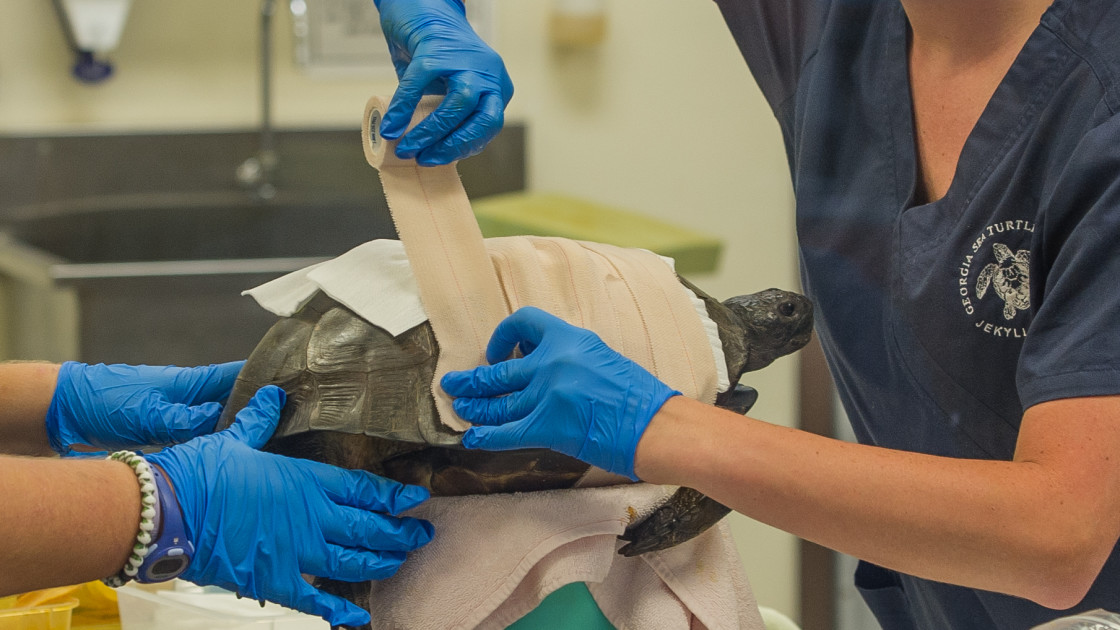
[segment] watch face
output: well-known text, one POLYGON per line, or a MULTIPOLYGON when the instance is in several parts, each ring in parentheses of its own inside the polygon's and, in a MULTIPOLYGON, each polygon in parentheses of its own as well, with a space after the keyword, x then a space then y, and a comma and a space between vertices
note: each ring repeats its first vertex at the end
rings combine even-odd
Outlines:
POLYGON ((157 561, 148 569, 147 574, 150 579, 157 580, 168 579, 175 576, 184 569, 187 563, 187 559, 181 555, 176 557, 166 557, 157 561))

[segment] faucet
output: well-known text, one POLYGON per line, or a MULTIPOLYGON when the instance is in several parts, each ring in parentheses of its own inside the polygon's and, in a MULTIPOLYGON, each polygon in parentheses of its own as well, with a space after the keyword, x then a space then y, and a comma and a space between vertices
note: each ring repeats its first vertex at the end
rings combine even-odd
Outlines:
POLYGON ((262 0, 260 12, 260 103, 261 109, 259 138, 257 154, 248 158, 236 168, 236 179, 244 187, 252 190, 255 197, 262 201, 267 201, 275 197, 277 191, 273 178, 279 161, 275 150, 271 116, 271 88, 272 70, 271 66, 272 38, 272 21, 275 11, 275 0, 262 0))

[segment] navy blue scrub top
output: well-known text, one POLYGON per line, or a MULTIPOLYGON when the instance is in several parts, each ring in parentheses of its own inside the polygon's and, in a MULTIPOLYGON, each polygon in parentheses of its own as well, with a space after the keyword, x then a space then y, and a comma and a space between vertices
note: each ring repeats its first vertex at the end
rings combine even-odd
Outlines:
MULTIPOLYGON (((1049 9, 992 98, 965 145, 949 192, 935 203, 917 201, 918 175, 907 63, 908 22, 898 0, 716 0, 740 48, 782 127, 794 185, 803 287, 816 304, 817 328, 845 410, 861 443, 958 458, 1012 459, 1023 410, 1050 399, 1120 394, 1120 115, 1120 3, 1113 0, 1058 0, 1049 9)), ((885 629, 1028 628, 1063 614, 1015 597, 936 583, 862 563, 856 581, 885 629)), ((1115 549, 1093 589, 1075 611, 1102 607, 1120 612, 1120 556, 1115 549)))

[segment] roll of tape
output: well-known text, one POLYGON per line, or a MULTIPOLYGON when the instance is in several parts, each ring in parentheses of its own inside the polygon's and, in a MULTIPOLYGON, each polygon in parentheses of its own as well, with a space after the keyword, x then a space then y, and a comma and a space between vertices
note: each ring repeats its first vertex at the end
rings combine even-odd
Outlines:
MULTIPOLYGON (((414 159, 403 160, 394 155, 397 141, 384 138, 380 133, 380 126, 385 113, 388 109, 390 100, 382 96, 374 96, 366 103, 362 129, 364 153, 369 164, 380 171, 383 167, 416 166, 414 159)), ((409 129, 436 109, 441 100, 440 96, 425 96, 421 100, 414 113, 409 129)))

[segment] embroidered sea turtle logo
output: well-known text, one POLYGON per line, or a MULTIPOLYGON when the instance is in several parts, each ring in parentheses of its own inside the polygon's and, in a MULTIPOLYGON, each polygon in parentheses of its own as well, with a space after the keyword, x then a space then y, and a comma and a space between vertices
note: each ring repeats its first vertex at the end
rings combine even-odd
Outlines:
POLYGON ((987 264, 979 273, 976 280, 976 297, 982 300, 990 287, 1005 303, 1003 314, 1006 320, 1011 320, 1019 310, 1026 310, 1030 308, 1029 269, 1030 252, 1026 249, 1019 250, 1013 254, 1010 248, 1001 243, 994 243, 993 248, 998 262, 987 264))

